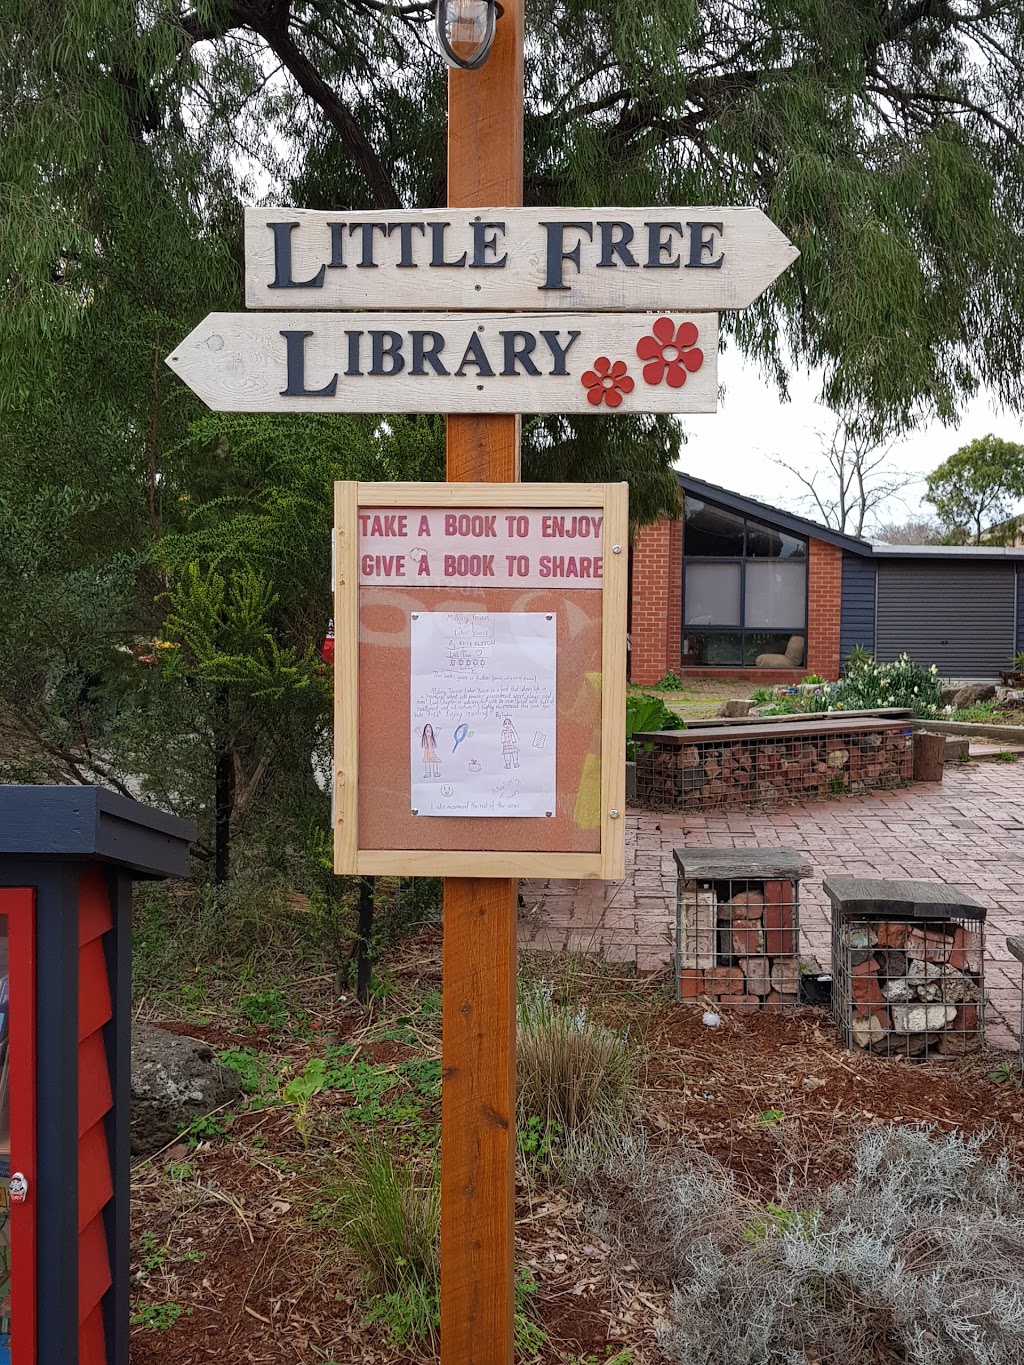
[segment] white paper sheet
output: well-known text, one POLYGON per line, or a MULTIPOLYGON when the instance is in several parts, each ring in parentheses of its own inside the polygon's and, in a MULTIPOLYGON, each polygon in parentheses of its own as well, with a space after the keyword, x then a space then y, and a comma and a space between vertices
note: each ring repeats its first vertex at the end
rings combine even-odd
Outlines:
POLYGON ((422 816, 505 817, 553 817, 556 795, 556 618, 554 613, 418 613, 411 618, 411 809, 422 816))

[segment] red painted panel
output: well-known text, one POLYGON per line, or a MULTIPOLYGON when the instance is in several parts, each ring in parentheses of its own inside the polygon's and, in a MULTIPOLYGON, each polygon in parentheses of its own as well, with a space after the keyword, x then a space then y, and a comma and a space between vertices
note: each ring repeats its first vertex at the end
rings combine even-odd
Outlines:
POLYGON ((102 1027, 112 1016, 111 998, 106 960, 101 939, 94 939, 81 947, 79 965, 79 1041, 102 1027))
POLYGON ((81 946, 113 928, 113 919, 109 896, 109 888, 106 873, 100 867, 90 867, 82 873, 79 884, 79 942, 81 946))
POLYGON ((80 1137, 112 1108, 112 1093, 106 1052, 102 1032, 96 1032, 83 1039, 79 1046, 79 1105, 78 1128, 80 1137))
POLYGON ((106 1365, 106 1346, 102 1310, 98 1304, 80 1326, 79 1337, 79 1354, 78 1365, 106 1365))
POLYGON ((79 1228, 80 1232, 99 1214, 113 1194, 113 1190, 105 1126, 102 1119, 79 1139, 79 1228))
POLYGON ((101 1214, 96 1216, 82 1231, 79 1238, 79 1320, 81 1325, 101 1302, 103 1296, 112 1283, 110 1269, 106 1235, 101 1214))
POLYGON ((11 1338, 17 1342, 18 1365, 36 1365, 36 1199, 37 1166, 36 1147, 36 1015, 35 982, 36 952, 35 893, 31 888, 0 889, 0 914, 7 915, 11 1015, 9 1022, 10 1071, 9 1078, 11 1146, 11 1170, 23 1172, 30 1188, 25 1204, 12 1206, 10 1219, 12 1278, 11 1315, 11 1338))

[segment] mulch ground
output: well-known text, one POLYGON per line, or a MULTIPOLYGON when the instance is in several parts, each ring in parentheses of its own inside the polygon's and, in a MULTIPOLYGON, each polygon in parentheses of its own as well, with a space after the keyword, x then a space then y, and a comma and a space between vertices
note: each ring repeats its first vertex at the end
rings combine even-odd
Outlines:
MULTIPOLYGON (((419 1365, 437 1354, 395 1349, 381 1329, 365 1324, 360 1272, 322 1218, 325 1171, 343 1171, 346 1096, 330 1091, 313 1100, 313 1135, 304 1149, 291 1112, 280 1107, 237 1116, 227 1131, 190 1149, 184 1141, 136 1169, 132 1207, 136 1305, 177 1305, 182 1311, 173 1322, 134 1330, 131 1365, 252 1365, 287 1360, 295 1365, 419 1365)), ((921 1064, 848 1052, 824 1011, 806 1008, 783 1014, 722 1014, 720 1028, 706 1027, 699 1007, 630 1000, 624 1011, 642 1017, 650 1053, 643 1118, 652 1144, 681 1160, 700 1149, 734 1172, 744 1193, 767 1203, 797 1188, 821 1188, 845 1176, 853 1133, 868 1124, 907 1123, 984 1134, 991 1151, 1008 1150, 1018 1165, 1024 1153, 1024 1095, 1005 1053, 921 1064)), ((597 1235, 587 1207, 569 1192, 520 1183, 517 1202, 518 1259, 536 1279, 535 1308, 550 1340, 536 1359, 540 1365, 559 1365, 628 1348, 636 1365, 661 1365, 654 1329, 666 1306, 665 1287, 652 1284, 625 1251, 597 1235)), ((276 1043, 262 1030, 222 1022, 169 1026, 222 1047, 274 1048, 297 1072, 328 1038, 379 1066, 437 1053, 436 1035, 423 1047, 365 1036, 374 1017, 356 1007, 305 1002, 313 1036, 276 1043)), ((418 969, 436 984, 437 935, 416 943, 418 969)))

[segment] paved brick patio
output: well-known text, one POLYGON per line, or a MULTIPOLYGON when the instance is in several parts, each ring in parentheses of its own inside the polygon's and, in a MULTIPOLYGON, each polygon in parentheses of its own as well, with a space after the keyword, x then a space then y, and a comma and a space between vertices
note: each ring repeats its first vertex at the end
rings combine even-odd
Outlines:
POLYGON ((1024 763, 985 763, 947 770, 942 784, 920 784, 908 789, 787 807, 776 812, 731 812, 709 815, 658 814, 630 811, 627 824, 626 877, 621 883, 555 881, 523 883, 522 946, 561 951, 568 949, 596 952, 643 972, 655 970, 670 960, 675 914, 675 867, 671 851, 678 845, 723 847, 784 846, 806 854, 816 871, 801 887, 801 953, 805 959, 828 965, 830 929, 821 878, 829 873, 936 880, 961 887, 987 907, 986 951, 987 1037, 990 1047, 1016 1047, 1020 1007, 1020 967, 1005 950, 1006 936, 1024 932, 1024 763))

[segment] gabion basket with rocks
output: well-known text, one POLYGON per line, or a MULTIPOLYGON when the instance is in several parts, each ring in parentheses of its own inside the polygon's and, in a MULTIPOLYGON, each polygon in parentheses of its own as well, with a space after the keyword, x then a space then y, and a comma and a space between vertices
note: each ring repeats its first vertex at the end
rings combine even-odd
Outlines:
POLYGON ((813 870, 803 856, 785 849, 706 849, 678 848, 673 851, 677 867, 676 998, 682 1000, 706 999, 729 1007, 752 1010, 797 1005, 799 998, 799 881, 813 870))
POLYGON ((933 1057, 958 1057, 981 1048, 984 1035, 984 907, 954 888, 938 883, 836 876, 826 879, 823 886, 832 903, 833 1011, 846 1045, 884 1055, 924 1060, 933 1057))

